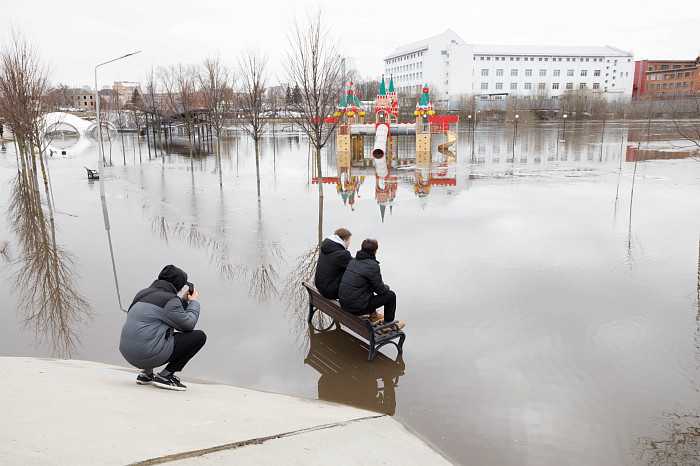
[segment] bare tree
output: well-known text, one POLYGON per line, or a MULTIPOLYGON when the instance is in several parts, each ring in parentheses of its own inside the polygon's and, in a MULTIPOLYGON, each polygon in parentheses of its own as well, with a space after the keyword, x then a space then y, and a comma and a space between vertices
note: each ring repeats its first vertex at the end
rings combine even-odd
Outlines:
POLYGON ((667 114, 671 117, 674 126, 679 136, 685 140, 700 148, 700 120, 697 119, 700 117, 700 96, 696 96, 680 100, 667 100, 665 105, 667 114))
POLYGON ((260 196, 259 142, 266 127, 267 123, 263 116, 265 101, 265 90, 268 78, 267 69, 268 55, 253 48, 247 48, 242 52, 238 62, 241 85, 239 96, 242 108, 244 124, 243 129, 254 140, 255 150, 257 187, 257 195, 260 196))
POLYGON ((211 117, 211 124, 217 138, 217 159, 219 174, 219 180, 220 186, 222 186, 221 147, 220 141, 226 117, 230 114, 233 95, 233 86, 235 81, 235 77, 231 70, 225 65, 221 61, 219 56, 209 58, 205 59, 202 69, 198 76, 199 78, 200 88, 204 98, 205 105, 211 117))
POLYGON ((315 162, 318 176, 319 200, 322 204, 323 192, 321 161, 321 150, 329 142, 337 123, 327 124, 324 120, 332 114, 342 93, 342 76, 341 61, 336 42, 332 40, 329 29, 324 25, 322 12, 319 8, 314 14, 308 13, 305 23, 300 23, 295 17, 289 36, 290 48, 285 58, 284 66, 290 82, 300 85, 301 101, 298 106, 300 115, 293 117, 295 122, 309 138, 315 153, 315 162))
POLYGON ((172 115, 181 121, 186 131, 188 137, 190 161, 192 170, 194 169, 193 160, 193 139, 196 135, 197 119, 197 75, 194 66, 180 64, 161 70, 161 79, 166 92, 167 104, 172 115))
MULTIPOLYGON (((154 137, 153 146, 155 150, 156 144, 155 138, 158 137, 159 145, 162 152, 162 143, 160 131, 162 124, 162 110, 160 106, 158 83, 158 77, 152 67, 147 73, 144 82, 143 94, 141 96, 141 109, 146 113, 146 132, 148 132, 148 114, 151 118, 151 125, 154 130, 153 133, 154 137), (158 128, 157 136, 154 129, 158 128)), ((150 153, 150 145, 149 147, 149 155, 150 153)))

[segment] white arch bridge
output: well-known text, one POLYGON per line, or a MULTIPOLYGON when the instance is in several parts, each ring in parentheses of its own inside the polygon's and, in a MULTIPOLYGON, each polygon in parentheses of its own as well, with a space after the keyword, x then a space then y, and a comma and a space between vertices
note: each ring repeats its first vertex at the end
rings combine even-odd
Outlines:
MULTIPOLYGON (((72 114, 61 112, 53 112, 45 115, 43 125, 43 130, 44 136, 49 133, 64 131, 74 132, 80 137, 96 137, 97 121, 90 122, 82 119, 72 114)), ((117 134, 117 127, 108 121, 102 121, 101 123, 103 130, 107 130, 113 134, 117 134)))

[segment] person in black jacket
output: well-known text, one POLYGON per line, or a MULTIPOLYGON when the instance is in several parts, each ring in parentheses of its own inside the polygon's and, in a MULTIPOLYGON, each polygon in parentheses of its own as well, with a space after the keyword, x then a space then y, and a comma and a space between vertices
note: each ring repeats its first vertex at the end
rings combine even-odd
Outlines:
MULTIPOLYGON (((379 263, 376 259, 376 254, 378 247, 377 239, 365 239, 362 244, 361 250, 357 252, 356 257, 350 261, 342 278, 339 290, 339 301, 343 309, 357 315, 370 314, 372 321, 377 308, 384 306, 384 319, 386 323, 393 322, 395 318, 396 300, 396 295, 382 280, 379 263)), ((405 326, 405 322, 396 322, 399 329, 405 326)))
POLYGON ((335 231, 333 235, 325 239, 322 243, 315 276, 315 285, 321 295, 328 299, 338 299, 338 291, 342 277, 348 264, 352 258, 351 254, 347 249, 350 243, 351 232, 344 228, 340 228, 335 231))

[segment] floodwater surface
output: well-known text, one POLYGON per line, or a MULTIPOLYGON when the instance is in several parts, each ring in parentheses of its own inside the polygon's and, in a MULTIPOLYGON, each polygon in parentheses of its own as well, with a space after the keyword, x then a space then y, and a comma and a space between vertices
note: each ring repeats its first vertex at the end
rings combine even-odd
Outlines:
MULTIPOLYGON (((85 167, 96 169, 96 145, 68 138, 55 140, 52 146, 68 155, 48 159, 55 227, 22 180, 11 141, 0 157, 0 208, 5 219, 0 225, 0 278, 5 285, 1 356, 66 356, 126 366, 118 351, 119 333, 133 295, 154 280, 162 267, 172 262, 186 270, 199 291, 202 310, 198 326, 208 334, 207 344, 182 372, 183 376, 344 403, 392 415, 459 464, 557 464, 696 463, 700 461, 698 365, 700 361, 700 163, 664 122, 588 124, 521 123, 516 136, 511 124, 481 123, 474 132, 462 125, 454 152, 433 154, 433 164, 418 167, 411 161, 391 171, 389 180, 377 180, 371 167, 339 173, 332 150, 323 155, 323 237, 342 225, 353 232, 350 250, 355 254, 364 238, 377 237, 383 278, 398 295, 397 317, 407 323, 403 355, 386 345, 373 363, 367 363, 367 343, 335 324, 323 321, 324 332, 308 327, 301 281, 312 279, 319 225, 318 185, 314 183, 307 140, 291 133, 263 139, 260 200, 256 195, 254 151, 248 138, 223 140, 223 187, 219 186, 216 156, 197 154, 192 171, 186 147, 173 148, 163 157, 127 136, 125 152, 115 139, 104 178, 110 229, 107 236, 97 182, 87 180, 85 167), (60 321, 54 303, 69 317, 60 321), (55 330, 56 321, 70 328, 55 330)), ((410 143, 397 142, 402 158, 410 157, 410 143)))

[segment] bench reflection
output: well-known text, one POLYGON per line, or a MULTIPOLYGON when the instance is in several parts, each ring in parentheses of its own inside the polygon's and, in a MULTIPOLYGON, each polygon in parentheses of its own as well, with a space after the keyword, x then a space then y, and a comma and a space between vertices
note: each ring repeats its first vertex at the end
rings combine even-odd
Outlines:
POLYGON ((394 361, 381 353, 377 353, 372 363, 367 363, 368 344, 342 329, 339 323, 335 321, 327 330, 318 330, 309 324, 309 351, 304 363, 312 367, 321 374, 318 383, 318 398, 322 400, 341 403, 385 414, 394 415, 396 407, 396 395, 395 390, 400 376, 404 374, 406 368, 400 353, 394 361))

